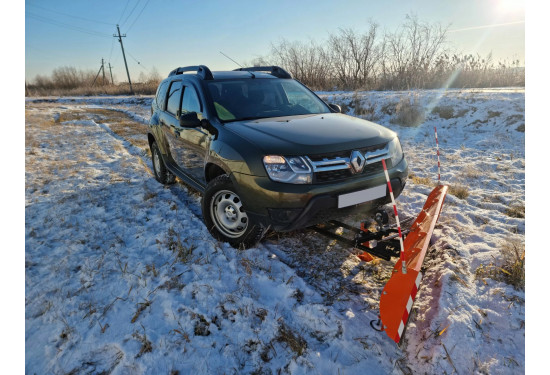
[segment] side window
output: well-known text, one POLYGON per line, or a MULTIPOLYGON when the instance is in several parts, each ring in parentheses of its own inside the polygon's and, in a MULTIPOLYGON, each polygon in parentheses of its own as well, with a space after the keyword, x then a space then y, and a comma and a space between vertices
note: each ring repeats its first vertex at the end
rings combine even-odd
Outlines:
POLYGON ((182 89, 182 81, 176 81, 171 84, 168 96, 167 102, 167 106, 166 110, 172 114, 176 115, 179 109, 182 89))
POLYGON ((195 90, 192 86, 186 86, 184 92, 181 109, 181 113, 184 114, 189 112, 193 112, 200 113, 201 109, 200 102, 197 94, 195 90))
POLYGON ((170 82, 166 81, 162 83, 161 83, 157 91, 156 100, 157 105, 161 110, 165 110, 166 99, 166 95, 169 83, 170 82))

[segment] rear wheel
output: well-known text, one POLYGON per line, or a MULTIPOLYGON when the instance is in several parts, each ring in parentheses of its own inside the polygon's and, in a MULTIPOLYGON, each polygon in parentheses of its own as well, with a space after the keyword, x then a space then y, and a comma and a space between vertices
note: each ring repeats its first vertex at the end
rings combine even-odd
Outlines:
POLYGON ((214 237, 221 241, 228 242, 233 246, 237 248, 247 248, 255 246, 261 239, 265 230, 261 225, 248 216, 244 209, 242 200, 236 192, 228 175, 222 175, 213 179, 208 185, 203 197, 201 207, 204 220, 209 230, 214 237))
POLYGON ((151 146, 152 157, 153 171, 155 177, 160 183, 165 184, 173 184, 175 181, 175 175, 168 171, 163 161, 160 151, 156 142, 153 142, 151 146))

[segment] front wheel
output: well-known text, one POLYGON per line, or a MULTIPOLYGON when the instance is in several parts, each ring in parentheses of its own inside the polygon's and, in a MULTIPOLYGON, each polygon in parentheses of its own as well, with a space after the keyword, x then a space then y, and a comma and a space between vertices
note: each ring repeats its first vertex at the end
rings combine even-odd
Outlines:
POLYGON ((221 241, 228 242, 234 247, 239 248, 247 248, 255 246, 261 239, 265 231, 263 227, 248 216, 244 209, 242 201, 236 192, 228 175, 222 175, 213 179, 208 185, 203 197, 201 207, 204 220, 211 234, 217 239, 221 241))

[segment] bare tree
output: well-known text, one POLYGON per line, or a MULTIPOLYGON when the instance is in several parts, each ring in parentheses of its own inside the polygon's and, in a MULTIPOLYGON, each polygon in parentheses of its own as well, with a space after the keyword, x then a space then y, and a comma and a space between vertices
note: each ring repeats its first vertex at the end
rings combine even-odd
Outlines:
POLYGON ((332 68, 337 81, 343 88, 352 89, 364 88, 374 83, 376 78, 376 67, 383 51, 383 47, 376 43, 377 35, 377 25, 371 22, 368 31, 362 34, 357 33, 354 29, 339 29, 338 33, 329 35, 329 46, 332 68))
POLYGON ((161 80, 162 82, 162 78, 157 69, 155 66, 153 66, 149 73, 148 77, 147 78, 147 83, 152 84, 156 84, 160 83, 161 80))
POLYGON ((295 78, 314 88, 320 88, 327 85, 330 78, 330 62, 328 52, 321 46, 312 41, 308 43, 298 42, 290 42, 284 39, 272 45, 272 50, 273 60, 278 64, 288 69, 295 78))
POLYGON ((387 50, 388 54, 386 61, 386 66, 393 82, 398 88, 403 88, 418 87, 427 84, 430 77, 430 70, 434 67, 437 60, 440 55, 445 52, 446 37, 447 29, 438 24, 421 23, 416 16, 407 15, 405 22, 396 33, 386 35, 387 50))

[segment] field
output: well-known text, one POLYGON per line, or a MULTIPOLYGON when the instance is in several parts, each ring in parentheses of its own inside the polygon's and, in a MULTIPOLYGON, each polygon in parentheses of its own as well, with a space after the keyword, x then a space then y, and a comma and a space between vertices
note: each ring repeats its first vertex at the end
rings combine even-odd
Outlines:
MULTIPOLYGON (((271 232, 255 249, 240 251, 212 239, 201 219, 199 195, 181 183, 165 188, 152 177, 146 132, 152 97, 113 97, 27 98, 25 104, 25 306, 26 372, 64 374, 102 373, 125 374, 159 373, 174 374, 367 374, 458 373, 513 374, 525 371, 525 303, 524 280, 525 244, 525 90, 519 89, 396 92, 319 92, 326 101, 341 105, 345 112, 385 125, 398 133, 410 165, 410 178, 397 203, 401 216, 417 215, 437 178, 433 126, 437 126, 441 152, 441 180, 451 188, 424 264, 424 279, 413 309, 404 340, 399 347, 384 334, 374 331, 368 323, 377 317, 380 293, 394 264, 381 260, 363 264, 354 254, 358 251, 343 247, 307 229, 285 234, 271 232)), ((354 216, 348 220, 356 225, 361 218, 354 216)))

